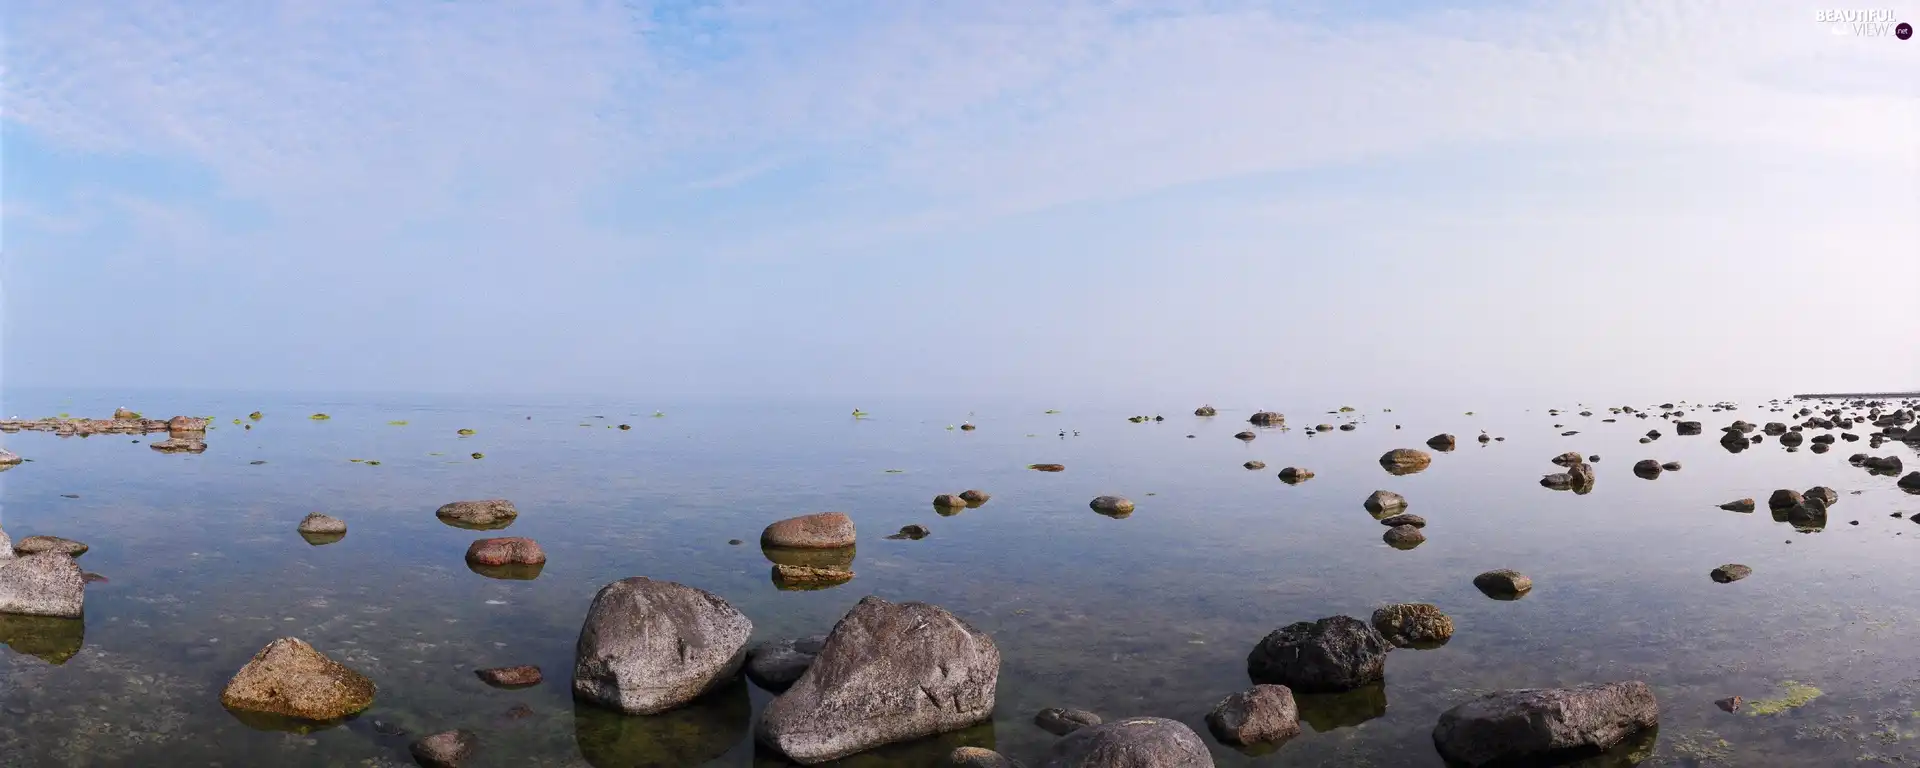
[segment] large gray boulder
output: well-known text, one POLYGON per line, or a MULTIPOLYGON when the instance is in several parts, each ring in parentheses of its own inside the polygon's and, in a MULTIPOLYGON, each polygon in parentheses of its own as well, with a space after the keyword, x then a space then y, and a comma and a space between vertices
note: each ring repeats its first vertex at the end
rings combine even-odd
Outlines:
POLYGON ((1216 738, 1226 744, 1245 746, 1284 741, 1298 734, 1300 730, 1298 707, 1290 690, 1284 686, 1262 684, 1248 690, 1230 695, 1218 703, 1205 718, 1209 729, 1216 738))
POLYGON ((83 615, 85 584, 83 573, 70 555, 57 551, 51 551, 14 557, 8 546, 8 559, 0 560, 0 613, 77 619, 83 615))
POLYGON ((1334 693, 1347 691, 1383 681, 1385 656, 1393 647, 1379 632, 1365 622, 1349 616, 1333 616, 1310 622, 1298 622, 1275 630, 1266 636, 1248 656, 1248 674, 1255 682, 1283 685, 1299 693, 1334 693))
POLYGON ((1154 717, 1135 717, 1110 722, 1077 730, 1055 742, 1039 762, 1040 768, 1213 768, 1214 762, 1203 740, 1186 725, 1176 721, 1154 717))
POLYGON ((785 693, 766 706, 755 729, 756 740, 802 765, 815 765, 884 745, 962 729, 990 719, 995 704, 1001 655, 992 638, 942 608, 920 602, 893 603, 871 595, 863 599, 836 624, 813 663, 785 693))
POLYGON ((1461 766, 1480 766, 1504 764, 1548 764, 1555 756, 1608 750, 1641 730, 1657 726, 1658 706, 1651 689, 1644 682, 1620 682, 1561 689, 1521 689, 1490 693, 1444 712, 1433 732, 1434 743, 1444 759, 1461 766))
POLYGON ((600 706, 630 714, 656 714, 677 708, 736 678, 741 668, 752 629, 751 621, 723 599, 705 591, 671 582, 634 577, 609 583, 595 595, 577 641, 573 683, 575 696, 600 706))

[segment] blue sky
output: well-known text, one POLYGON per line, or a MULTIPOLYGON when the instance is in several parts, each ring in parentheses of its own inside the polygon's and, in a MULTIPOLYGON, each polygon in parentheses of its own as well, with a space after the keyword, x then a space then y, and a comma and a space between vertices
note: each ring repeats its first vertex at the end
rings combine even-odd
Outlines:
POLYGON ((1911 287, 1920 271, 1920 42, 1835 34, 1798 3, 1294 4, 1245 0, 623 4, 607 3, 48 3, 12 3, 6 29, 0 204, 4 206, 4 383, 9 386, 770 395, 902 394, 1227 400, 1283 391, 1310 398, 1507 395, 1748 397, 1814 389, 1920 387, 1911 287))

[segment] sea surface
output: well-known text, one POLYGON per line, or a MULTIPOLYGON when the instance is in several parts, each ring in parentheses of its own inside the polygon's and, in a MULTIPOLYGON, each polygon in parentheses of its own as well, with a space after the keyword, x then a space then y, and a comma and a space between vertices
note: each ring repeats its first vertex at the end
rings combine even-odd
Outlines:
MULTIPOLYGON (((1035 711, 1053 706, 1181 719, 1206 737, 1220 766, 1441 766, 1429 736, 1439 713, 1483 690, 1639 679, 1652 684, 1662 708, 1659 732, 1591 765, 1763 766, 1920 763, 1920 524, 1920 498, 1846 462, 1866 441, 1789 454, 1772 439, 1736 455, 1721 448, 1717 428, 1735 419, 1796 421, 1751 402, 1730 413, 1695 412, 1707 433, 1681 438, 1662 420, 1610 416, 1600 402, 1591 417, 1512 407, 1470 413, 1335 402, 1215 403, 1219 416, 1193 417, 1194 403, 1143 403, 1135 410, 1085 410, 1068 403, 700 403, 154 393, 112 395, 6 390, 7 415, 105 417, 121 404, 151 416, 214 415, 204 455, 161 455, 147 445, 163 437, 2 435, 1 444, 33 461, 0 474, 0 525, 14 538, 54 534, 90 544, 79 564, 108 580, 89 585, 84 623, 0 617, 0 766, 406 766, 412 738, 459 727, 480 735, 474 766, 783 766, 752 744, 751 721, 771 697, 746 682, 668 717, 623 717, 572 702, 568 683, 578 627, 597 588, 630 575, 681 582, 719 594, 753 619, 755 640, 826 632, 863 595, 937 603, 994 636, 1004 658, 992 724, 843 761, 856 766, 931 766, 956 745, 990 746, 1033 765, 1054 738, 1031 723, 1035 711), (1301 696, 1304 732, 1281 748, 1245 753, 1207 738, 1203 717, 1220 698, 1248 687, 1245 656, 1266 633, 1286 624, 1404 602, 1433 602, 1455 619, 1456 635, 1442 648, 1391 652, 1384 687, 1338 696, 1301 696), (377 682, 377 703, 347 723, 303 734, 237 718, 219 704, 221 687, 258 649, 284 636, 298 637, 377 682), (851 514, 860 533, 853 581, 824 591, 778 590, 756 539, 774 519, 833 509, 851 514), (534 537, 550 561, 533 580, 490 579, 464 565, 466 545, 489 534, 534 537), (1376 488, 1402 493, 1428 522, 1423 546, 1396 551, 1360 502, 1376 488), (1765 510, 1770 491, 1819 485, 1840 491, 1824 531, 1797 531, 1765 510), (446 501, 511 498, 522 515, 501 534, 460 530, 433 516, 446 501), (1599 454, 1597 489, 1585 496, 1540 487, 1555 454, 1599 454), (1419 474, 1390 476, 1375 459, 1444 431, 1460 441, 1419 474), (1518 568, 1536 585, 1522 600, 1491 600, 1470 583, 1478 572, 1518 568), (536 663, 547 682, 517 692, 488 688, 474 669, 536 663), (348 521, 345 540, 314 547, 294 532, 300 518, 317 510, 348 521), (992 493, 989 504, 944 516, 929 500, 973 487, 992 493), (1130 496, 1138 510, 1122 520, 1091 512, 1087 501, 1103 493, 1130 496), (1257 409, 1283 411, 1290 426, 1235 440, 1257 409), (1721 585, 1707 575, 1723 562, 1751 565, 1750 579, 1721 585), (1630 469, 1642 457, 1684 464, 1647 481, 1630 469), (923 541, 883 538, 910 522, 932 529, 923 541), (1289 464, 1317 474, 1295 487, 1275 477, 1289 464), (1357 422, 1355 431, 1309 435, 1303 426, 1357 422), (1760 501, 1751 515, 1716 508, 1742 496, 1760 501), (1737 694, 1749 704, 1730 714, 1713 702, 1737 694), (1031 463, 1064 463, 1060 474, 1027 470, 1031 463)), ((1912 449, 1894 441, 1875 451, 1920 464, 1912 449)))

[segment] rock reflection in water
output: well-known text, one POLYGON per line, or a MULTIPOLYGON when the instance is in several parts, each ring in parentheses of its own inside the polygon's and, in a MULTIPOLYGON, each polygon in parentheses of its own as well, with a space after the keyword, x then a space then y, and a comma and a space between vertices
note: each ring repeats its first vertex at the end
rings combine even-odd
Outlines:
MULTIPOLYGON (((831 762, 833 768, 921 768, 945 764, 945 758, 956 748, 968 746, 992 750, 998 748, 993 723, 989 721, 968 728, 913 741, 887 745, 831 762)), ((754 746, 753 768, 791 768, 795 763, 767 747, 756 742, 754 746)))
POLYGON ((0 642, 18 653, 36 657, 57 666, 63 664, 78 654, 84 643, 84 620, 64 618, 0 614, 0 642))
POLYGON ((318 533, 300 532, 299 536, 310 545, 319 546, 335 543, 342 541, 346 537, 346 533, 318 533))
POLYGON ((626 715, 576 701, 574 708, 575 741, 585 762, 597 768, 679 768, 704 765, 720 757, 748 737, 752 708, 744 679, 724 687, 690 705, 658 715, 626 715))
POLYGON ((772 564, 835 570, 849 570, 854 561, 856 552, 854 547, 827 549, 810 549, 775 547, 762 547, 763 556, 772 564))
POLYGON ((1301 720, 1317 732, 1325 732, 1341 728, 1352 727, 1386 715, 1387 701, 1384 682, 1341 693, 1329 694, 1307 694, 1295 696, 1301 720))
POLYGON ((491 579, 528 581, 536 579, 542 572, 545 564, 512 564, 496 566, 481 565, 467 560, 466 565, 474 573, 491 579))
POLYGON ((356 718, 352 717, 323 721, 315 721, 275 714, 235 709, 223 707, 233 718, 250 729, 265 732, 283 732, 303 735, 332 729, 343 725, 356 718))

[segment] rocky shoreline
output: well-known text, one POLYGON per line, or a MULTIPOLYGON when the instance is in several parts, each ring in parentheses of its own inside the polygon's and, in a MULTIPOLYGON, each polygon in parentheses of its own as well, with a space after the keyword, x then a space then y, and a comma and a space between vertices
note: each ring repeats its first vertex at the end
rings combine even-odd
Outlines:
POLYGON ((136 414, 131 417, 104 419, 50 417, 41 419, 0 419, 0 432, 15 433, 24 431, 51 433, 61 437, 86 436, 102 434, 136 435, 163 432, 193 433, 206 431, 210 419, 199 417, 177 416, 165 420, 140 417, 136 414))

